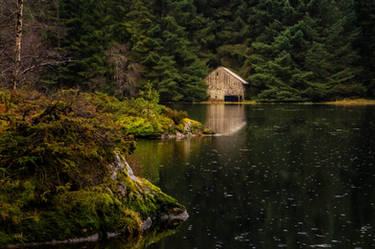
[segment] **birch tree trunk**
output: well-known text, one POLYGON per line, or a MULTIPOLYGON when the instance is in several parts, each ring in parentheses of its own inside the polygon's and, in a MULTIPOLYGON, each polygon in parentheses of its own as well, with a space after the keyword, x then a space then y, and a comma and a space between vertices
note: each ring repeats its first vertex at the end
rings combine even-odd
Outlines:
POLYGON ((19 81, 20 72, 21 64, 21 55, 22 43, 23 23, 23 14, 24 0, 17 0, 18 4, 17 18, 16 29, 16 34, 15 55, 15 65, 13 74, 14 78, 13 85, 13 89, 16 89, 19 81))

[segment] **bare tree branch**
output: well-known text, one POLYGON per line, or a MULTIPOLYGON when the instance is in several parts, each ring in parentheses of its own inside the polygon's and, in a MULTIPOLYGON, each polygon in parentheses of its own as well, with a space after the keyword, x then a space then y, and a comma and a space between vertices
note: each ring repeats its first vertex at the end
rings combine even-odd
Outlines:
POLYGON ((47 66, 55 66, 76 61, 77 60, 66 60, 64 61, 45 62, 37 65, 33 65, 27 68, 20 73, 20 75, 22 75, 37 68, 47 66))
POLYGON ((1 72, 1 74, 3 74, 7 72, 12 70, 12 67, 10 67, 6 69, 1 72))

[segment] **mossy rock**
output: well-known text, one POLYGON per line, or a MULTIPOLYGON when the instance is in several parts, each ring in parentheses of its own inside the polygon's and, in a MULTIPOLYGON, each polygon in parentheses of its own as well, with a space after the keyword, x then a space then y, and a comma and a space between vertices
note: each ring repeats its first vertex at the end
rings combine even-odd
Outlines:
POLYGON ((182 123, 184 127, 183 133, 186 134, 202 134, 204 129, 204 128, 203 124, 199 122, 188 118, 184 118, 182 121, 182 123))
MULTIPOLYGON (((126 171, 122 170, 118 174, 118 178, 103 185, 75 191, 63 191, 52 198, 45 207, 38 207, 33 204, 25 205, 20 205, 19 199, 6 198, 9 205, 0 204, 1 208, 18 208, 18 212, 9 212, 0 219, 0 245, 29 243, 34 242, 62 241, 74 238, 88 237, 94 234, 98 234, 100 238, 105 238, 108 232, 124 236, 128 238, 142 234, 142 220, 146 220, 148 217, 152 218, 153 227, 157 229, 165 226, 161 221, 161 215, 167 213, 173 213, 177 210, 182 213, 186 209, 173 198, 165 194, 158 188, 145 179, 139 178, 135 180, 131 179, 126 171), (125 189, 125 193, 121 193, 121 188, 125 189), (15 220, 14 215, 19 216, 15 220)), ((12 195, 12 192, 5 193, 1 195, 12 195)))

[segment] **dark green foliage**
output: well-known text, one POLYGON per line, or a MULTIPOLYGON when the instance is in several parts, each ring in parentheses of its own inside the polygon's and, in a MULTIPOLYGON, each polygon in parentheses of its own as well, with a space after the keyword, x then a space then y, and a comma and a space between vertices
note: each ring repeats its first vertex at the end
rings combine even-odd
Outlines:
POLYGON ((260 15, 259 19, 264 13, 259 10, 267 11, 270 20, 264 33, 259 35, 255 42, 251 44, 252 52, 249 58, 249 80, 254 91, 260 98, 284 100, 322 100, 342 97, 363 96, 366 90, 362 84, 358 83, 358 79, 361 69, 358 65, 358 54, 352 45, 358 34, 358 29, 354 26, 355 16, 353 5, 346 1, 328 1, 322 2, 317 0, 308 2, 300 1, 292 7, 287 0, 271 8, 279 10, 275 13, 269 11, 269 5, 264 5, 262 0, 255 8, 255 15, 260 15))
MULTIPOLYGON (((151 83, 152 88, 158 91, 161 102, 172 101, 199 101, 207 99, 205 77, 209 71, 219 66, 225 66, 232 69, 250 82, 249 97, 257 99, 261 98, 281 100, 320 100, 361 96, 373 96, 374 92, 374 16, 375 7, 372 0, 301 0, 297 1, 275 0, 248 1, 242 0, 220 1, 182 0, 87 0, 56 0, 59 4, 49 4, 42 19, 60 25, 59 29, 46 30, 45 42, 51 44, 66 62, 45 71, 42 82, 62 87, 76 87, 83 90, 99 90, 121 98, 135 97, 151 83)), ((36 7, 32 5, 30 11, 38 11, 36 7)))
MULTIPOLYGON (((179 16, 179 12, 169 15, 161 15, 158 2, 133 1, 123 0, 79 1, 60 0, 60 12, 66 31, 60 50, 65 56, 71 58, 70 62, 59 67, 57 72, 46 73, 44 83, 54 84, 58 83, 61 86, 76 87, 87 90, 100 90, 115 94, 119 93, 113 78, 113 64, 109 63, 111 59, 108 50, 116 44, 123 44, 128 52, 123 55, 129 65, 142 65, 142 69, 137 69, 136 73, 142 76, 138 83, 137 90, 142 90, 147 82, 151 81, 152 87, 158 91, 162 101, 198 101, 206 98, 206 85, 203 80, 208 71, 204 64, 198 57, 196 51, 188 39, 188 34, 176 20, 179 16)), ((165 8, 163 12, 171 12, 179 3, 161 3, 165 8)), ((115 69, 124 75, 133 69, 122 67, 115 69)))
POLYGON ((73 0, 60 1, 60 15, 66 31, 63 41, 59 49, 65 56, 70 57, 72 61, 64 66, 60 66, 57 73, 46 75, 44 81, 52 84, 57 83, 65 86, 91 90, 96 89, 106 89, 107 81, 110 73, 110 69, 106 59, 105 52, 113 36, 113 18, 109 12, 111 7, 106 0, 95 1, 91 0, 89 1, 81 0, 77 1, 73 0))
POLYGON ((356 10, 357 14, 358 24, 361 29, 361 32, 355 44, 360 47, 361 60, 361 64, 365 69, 360 78, 365 84, 367 90, 367 94, 372 97, 375 97, 375 24, 375 2, 371 0, 357 0, 355 4, 356 4, 356 10))
POLYGON ((132 45, 130 55, 130 59, 141 63, 144 67, 143 75, 146 79, 151 81, 154 88, 158 90, 162 101, 175 101, 184 100, 188 101, 201 100, 206 98, 206 86, 203 80, 207 72, 205 65, 199 60, 196 53, 197 51, 190 43, 188 39, 188 34, 178 22, 181 12, 174 12, 177 8, 181 8, 179 1, 175 2, 163 1, 160 2, 156 1, 147 2, 135 1, 130 7, 128 15, 132 17, 128 23, 127 29, 131 36, 132 45))

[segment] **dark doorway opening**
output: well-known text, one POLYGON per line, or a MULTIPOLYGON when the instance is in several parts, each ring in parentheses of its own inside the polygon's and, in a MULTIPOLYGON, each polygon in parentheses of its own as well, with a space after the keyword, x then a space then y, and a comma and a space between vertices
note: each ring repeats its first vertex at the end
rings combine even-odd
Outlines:
POLYGON ((224 101, 227 102, 237 102, 239 101, 239 97, 235 95, 228 95, 224 96, 224 101))

